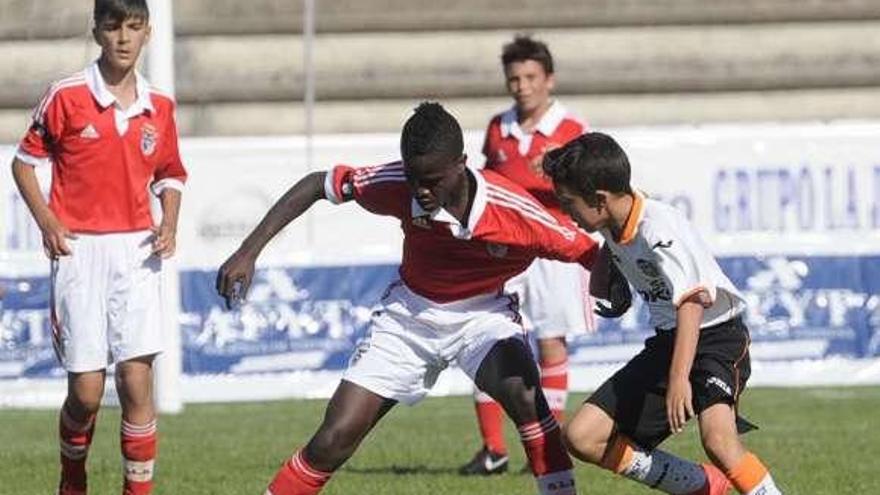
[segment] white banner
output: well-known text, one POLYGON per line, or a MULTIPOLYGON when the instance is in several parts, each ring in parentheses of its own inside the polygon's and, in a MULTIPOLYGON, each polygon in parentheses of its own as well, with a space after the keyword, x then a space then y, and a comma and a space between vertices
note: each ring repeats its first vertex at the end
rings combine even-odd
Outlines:
MULTIPOLYGON (((685 210, 719 256, 723 267, 749 298, 749 324, 753 334, 754 383, 786 385, 880 383, 880 147, 880 123, 681 127, 608 130, 629 154, 636 186, 685 210)), ((190 173, 179 226, 177 264, 180 271, 184 401, 243 400, 329 394, 355 342, 364 335, 371 306, 394 273, 401 249, 398 221, 369 214, 354 205, 333 206, 323 201, 277 237, 264 254, 249 304, 241 312, 225 313, 212 289, 216 270, 277 199, 308 171, 303 138, 216 139, 184 139, 181 150, 190 173)), ((5 180, 0 183, 0 279, 5 294, 0 323, 0 405, 53 405, 65 392, 49 343, 46 313, 48 264, 41 252, 40 237, 4 165, 5 180)), ((598 333, 571 342, 572 382, 576 389, 592 388, 639 349, 647 333, 643 310, 637 305, 624 319, 604 323, 598 333)), ((335 164, 372 165, 398 158, 398 135, 317 136, 313 144, 314 170, 324 170, 335 164)), ((469 388, 462 375, 453 372, 441 381, 436 393, 465 393, 469 388)), ((482 132, 466 132, 466 149, 472 164, 481 165, 482 132)), ((10 163, 13 148, 0 146, 0 163, 10 163)))

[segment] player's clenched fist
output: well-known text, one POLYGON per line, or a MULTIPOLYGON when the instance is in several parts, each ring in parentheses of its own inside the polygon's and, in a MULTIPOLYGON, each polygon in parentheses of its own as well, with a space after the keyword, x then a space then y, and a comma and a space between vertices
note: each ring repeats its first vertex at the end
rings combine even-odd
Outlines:
POLYGON ((254 274, 256 257, 242 250, 238 250, 224 262, 218 272, 216 283, 216 288, 220 296, 224 298, 227 309, 231 309, 241 302, 244 298, 249 288, 254 274))

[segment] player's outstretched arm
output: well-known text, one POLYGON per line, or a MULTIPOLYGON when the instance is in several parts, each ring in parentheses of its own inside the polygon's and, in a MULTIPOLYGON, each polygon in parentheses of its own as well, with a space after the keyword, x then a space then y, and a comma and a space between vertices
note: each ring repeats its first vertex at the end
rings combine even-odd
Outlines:
POLYGON ((33 166, 15 157, 12 164, 12 171, 14 179, 20 192, 42 233, 44 250, 49 258, 70 255, 71 251, 67 244, 67 239, 71 239, 76 237, 63 225, 49 208, 47 203, 42 194, 33 166))
POLYGON ((316 202, 324 197, 324 182, 327 172, 315 172, 306 176, 289 189, 272 207, 257 226, 243 242, 236 252, 225 261, 219 270, 216 282, 216 290, 225 300, 227 308, 231 309, 235 303, 244 298, 251 283, 256 260, 264 247, 281 229, 304 213, 316 202))

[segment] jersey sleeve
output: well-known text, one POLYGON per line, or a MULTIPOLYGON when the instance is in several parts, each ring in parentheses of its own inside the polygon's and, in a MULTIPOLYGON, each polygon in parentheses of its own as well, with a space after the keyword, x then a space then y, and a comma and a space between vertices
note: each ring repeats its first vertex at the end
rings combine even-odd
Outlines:
POLYGON ((494 242, 522 247, 532 252, 538 257, 569 262, 576 262, 588 269, 592 268, 598 253, 598 246, 594 240, 565 217, 554 215, 530 196, 515 193, 493 186, 489 186, 489 200, 495 215, 495 227, 486 240, 494 242))
POLYGON ((347 165, 337 165, 327 172, 324 185, 324 194, 326 199, 334 204, 340 204, 353 200, 366 210, 376 214, 402 218, 411 204, 411 196, 408 191, 402 164, 398 162, 371 167, 354 167, 347 165))
POLYGON ((179 151, 179 146, 178 131, 174 114, 173 103, 164 128, 163 141, 165 145, 162 161, 154 173, 154 180, 151 185, 151 189, 154 194, 158 196, 166 189, 174 189, 182 192, 187 178, 187 173, 182 162, 179 151))
POLYGON ((23 162, 36 166, 50 164, 55 147, 62 136, 66 119, 63 105, 57 89, 53 84, 45 94, 33 112, 30 127, 20 142, 15 156, 23 162))
POLYGON ((695 295, 699 297, 699 302, 705 307, 710 307, 714 302, 717 290, 710 274, 705 272, 698 258, 698 254, 705 249, 698 240, 689 235, 689 228, 662 229, 662 233, 654 229, 645 228, 645 237, 654 254, 658 266, 671 288, 673 306, 678 307, 687 299, 695 295))

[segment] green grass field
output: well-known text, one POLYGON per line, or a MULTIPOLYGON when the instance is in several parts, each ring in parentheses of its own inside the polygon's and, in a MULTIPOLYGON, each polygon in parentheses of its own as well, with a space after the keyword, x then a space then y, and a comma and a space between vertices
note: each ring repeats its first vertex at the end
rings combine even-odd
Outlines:
MULTIPOLYGON (((743 413, 762 428, 746 437, 747 444, 766 461, 786 495, 880 494, 880 387, 861 388, 755 389, 745 393, 743 413)), ((192 405, 181 415, 161 418, 160 462, 155 493, 168 495, 245 494, 261 495, 276 466, 310 435, 321 417, 325 401, 287 401, 271 403, 192 405)), ((325 489, 325 494, 478 494, 509 495, 536 493, 530 476, 517 474, 524 459, 510 428, 508 438, 512 447, 512 473, 488 478, 461 478, 454 469, 474 452, 478 444, 471 400, 465 397, 430 399, 413 408, 400 406, 391 412, 325 489)), ((51 493, 56 482, 57 458, 55 412, 4 410, 0 414, 0 495, 45 495, 51 493)), ((100 416, 99 428, 89 461, 91 494, 119 494, 118 409, 106 409, 100 416)), ((607 474, 594 467, 581 464, 576 465, 580 494, 646 494, 652 491, 607 474)), ((665 444, 667 449, 686 456, 704 459, 694 427, 665 444)), ((574 393, 570 405, 575 408, 584 395, 574 393)))

